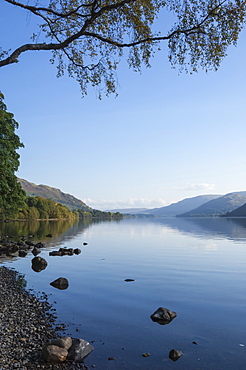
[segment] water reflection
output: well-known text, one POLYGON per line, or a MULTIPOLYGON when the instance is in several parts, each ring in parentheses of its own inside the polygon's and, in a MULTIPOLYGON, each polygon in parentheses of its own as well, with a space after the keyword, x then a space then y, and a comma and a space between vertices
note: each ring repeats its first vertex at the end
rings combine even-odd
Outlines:
MULTIPOLYGON (((44 241, 45 246, 41 248, 42 255, 48 262, 47 268, 38 274, 29 267, 33 255, 29 251, 26 258, 15 259, 14 267, 26 276, 27 287, 47 294, 56 305, 58 319, 67 325, 67 335, 74 337, 83 337, 95 343, 95 352, 88 357, 88 366, 108 370, 114 368, 118 370, 131 369, 173 369, 174 361, 185 353, 175 366, 182 370, 205 370, 209 368, 219 370, 245 368, 245 357, 242 353, 245 335, 246 277, 245 273, 246 250, 242 243, 246 236, 246 219, 175 219, 125 219, 118 221, 109 221, 45 222, 46 227, 35 225, 36 232, 30 226, 17 235, 33 233, 37 241, 44 241), (177 318, 167 325, 154 324, 149 316, 158 307, 167 307, 178 313, 177 318), (82 253, 75 256, 54 257, 49 254, 50 250, 59 252, 60 246, 63 251, 82 249, 82 253), (65 276, 69 284, 68 289, 55 288, 49 284, 61 276, 65 276), (115 358, 115 362, 107 361, 111 356, 115 358), (135 283, 124 283, 134 279, 135 283), (37 234, 43 227, 43 234, 37 234), (58 248, 53 248, 55 244, 60 244, 58 248), (50 233, 53 237, 45 238, 50 233), (227 320, 233 315, 233 320, 227 320)), ((9 225, 0 225, 1 231, 10 236, 9 225)))
POLYGON ((16 241, 21 240, 25 241, 26 243, 31 239, 32 241, 47 242, 51 243, 54 245, 59 245, 65 237, 67 239, 72 239, 78 234, 82 233, 89 227, 93 224, 99 221, 85 220, 77 220, 57 220, 51 221, 47 220, 39 221, 34 220, 30 221, 22 221, 4 222, 0 223, 0 233, 1 239, 14 240, 16 241))
MULTIPOLYGON (((40 221, 26 221, 0 222, 0 239, 9 239, 17 241, 22 240, 26 242, 29 240, 47 243, 51 246, 59 245, 65 240, 71 240, 78 235, 84 233, 89 228, 103 223, 132 224, 142 223, 149 224, 157 224, 165 227, 164 232, 168 229, 172 229, 187 234, 191 234, 200 238, 211 238, 215 239, 222 238, 238 241, 246 239, 246 218, 216 218, 152 218, 144 220, 140 219, 106 220, 95 220, 87 219, 48 221, 50 220, 40 221)), ((148 229, 141 228, 141 233, 148 233, 148 229)), ((134 227, 134 233, 139 230, 134 227)), ((82 244, 87 246, 87 241, 82 244)))
MULTIPOLYGON (((0 263, 3 257, 4 261, 9 260, 15 260, 21 257, 25 257, 29 253, 28 250, 36 257, 42 250, 53 250, 55 246, 60 246, 63 244, 72 240, 78 236, 84 234, 86 230, 93 225, 97 225, 104 222, 106 223, 117 222, 116 220, 102 220, 80 219, 74 220, 44 220, 40 221, 36 220, 26 221, 22 221, 0 222, 0 246, 3 245, 0 249, 0 263)), ((59 251, 52 251, 53 255, 63 255, 60 247, 59 251)), ((72 251, 72 254, 80 254, 81 250, 77 248, 72 251)), ((37 272, 42 271, 40 268, 34 266, 33 270, 37 272)), ((88 243, 84 241, 82 244, 84 247, 88 245, 88 243)))
POLYGON ((246 240, 246 218, 221 218, 219 217, 217 218, 156 218, 148 220, 148 222, 158 223, 159 224, 164 225, 172 229, 177 230, 183 233, 193 234, 194 236, 205 237, 222 238, 226 238, 232 240, 246 240))
MULTIPOLYGON (((118 222, 118 220, 103 220, 79 219, 74 220, 44 220, 40 221, 36 220, 26 221, 0 222, 0 237, 17 241, 21 239, 31 239, 38 240, 42 242, 47 241, 51 241, 59 244, 64 238, 69 239, 73 239, 77 234, 81 234, 88 228, 95 224, 106 222, 118 222)), ((88 243, 84 243, 85 246, 88 243)))
POLYGON ((42 221, 33 220, 29 221, 22 221, 4 222, 0 223, 0 234, 5 237, 13 237, 14 239, 23 238, 23 237, 28 238, 34 237, 37 239, 44 240, 51 235, 54 236, 60 235, 77 224, 78 224, 79 220, 62 220, 54 221, 44 220, 42 221))

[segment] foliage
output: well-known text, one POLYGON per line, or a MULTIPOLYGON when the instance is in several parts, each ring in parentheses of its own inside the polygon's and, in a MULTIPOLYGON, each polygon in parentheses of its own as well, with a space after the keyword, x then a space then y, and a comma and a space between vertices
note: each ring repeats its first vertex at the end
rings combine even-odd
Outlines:
POLYGON ((112 212, 107 212, 93 209, 90 211, 84 211, 80 209, 77 210, 79 217, 84 218, 92 218, 109 219, 118 219, 123 217, 123 215, 119 212, 114 213, 112 212))
POLYGON ((37 185, 33 183, 28 182, 27 180, 21 179, 19 177, 18 181, 19 181, 21 185, 23 190, 26 192, 27 196, 38 196, 54 200, 55 202, 60 203, 64 205, 71 210, 77 209, 88 210, 88 211, 93 210, 85 204, 85 203, 71 195, 66 193, 64 193, 59 189, 55 188, 45 185, 37 185))
POLYGON ((3 218, 11 216, 18 208, 23 205, 25 197, 25 193, 18 182, 15 173, 18 169, 19 165, 19 155, 16 150, 24 146, 20 141, 19 137, 15 133, 15 131, 18 127, 18 123, 13 119, 14 115, 6 111, 6 106, 3 101, 4 97, 0 93, 0 217, 3 218))
POLYGON ((27 197, 25 207, 21 208, 15 216, 16 219, 27 219, 31 220, 40 219, 65 219, 86 218, 99 218, 103 219, 116 218, 122 218, 122 216, 119 212, 115 213, 109 212, 104 212, 97 210, 85 211, 81 209, 76 210, 72 211, 62 204, 56 202, 50 199, 48 199, 38 196, 33 197, 27 197))
POLYGON ((170 62, 172 66, 180 66, 181 70, 196 71, 200 66, 204 69, 217 69, 225 56, 229 45, 237 43, 238 37, 245 23, 246 2, 242 0, 119 0, 50 0, 49 4, 42 6, 36 1, 24 3, 13 0, 3 0, 11 5, 27 11, 35 16, 39 25, 39 32, 31 36, 32 42, 21 45, 16 49, 11 51, 0 51, 0 67, 17 62, 23 52, 38 50, 49 50, 53 52, 51 62, 56 64, 59 76, 63 75, 66 69, 71 77, 75 77, 79 83, 83 94, 87 93, 87 84, 97 87, 99 96, 104 92, 108 94, 116 91, 117 83, 116 70, 125 50, 128 50, 127 62, 133 70, 139 71, 142 65, 149 67, 151 58, 160 47, 161 41, 166 41, 168 45, 170 62), (173 24, 165 34, 163 29, 172 18, 173 24), (160 26, 160 30, 155 31, 156 26, 160 26), (156 22, 159 16, 161 21, 156 22))
POLYGON ((22 210, 21 208, 16 216, 19 219, 69 219, 78 217, 77 212, 70 211, 67 207, 52 200, 37 196, 35 197, 26 197, 26 205, 22 210))
POLYGON ((27 285, 27 282, 25 278, 25 274, 24 274, 17 272, 16 277, 16 282, 19 287, 23 289, 25 289, 27 285))
MULTIPOLYGON (((124 217, 119 212, 115 213, 109 212, 104 212, 97 210, 91 209, 88 207, 89 211, 81 209, 71 211, 64 205, 50 199, 38 196, 33 197, 25 197, 25 202, 22 203, 22 207, 19 207, 18 211, 15 203, 11 208, 11 213, 9 214, 9 218, 20 220, 35 220, 42 219, 40 220, 58 219, 62 220, 84 218, 84 219, 99 218, 101 219, 120 218, 124 217)), ((6 212, 1 215, 0 213, 0 219, 5 219, 6 212)))
MULTIPOLYGON (((67 207, 62 204, 57 203, 50 199, 46 199, 41 197, 26 197, 21 207, 17 210, 16 204, 12 205, 11 209, 11 213, 9 214, 8 218, 19 220, 35 220, 40 219, 44 220, 53 219, 71 219, 78 218, 79 216, 78 212, 74 211, 70 211, 67 207)), ((6 212, 2 213, 4 214, 0 214, 0 219, 6 219, 6 212)))

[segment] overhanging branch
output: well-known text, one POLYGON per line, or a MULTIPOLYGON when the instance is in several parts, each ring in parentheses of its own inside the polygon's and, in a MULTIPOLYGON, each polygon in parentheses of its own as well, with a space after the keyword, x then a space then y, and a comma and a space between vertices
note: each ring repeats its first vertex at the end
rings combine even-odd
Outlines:
POLYGON ((130 43, 120 43, 109 38, 104 37, 98 34, 81 30, 80 32, 71 36, 64 41, 59 43, 53 43, 45 44, 47 43, 31 44, 27 44, 23 45, 15 50, 10 56, 0 61, 0 67, 14 63, 17 63, 19 56, 23 53, 27 51, 37 51, 60 50, 64 49, 70 45, 74 41, 78 39, 82 36, 92 37, 101 41, 107 44, 115 46, 119 48, 128 48, 136 46, 145 43, 162 41, 171 39, 173 37, 178 34, 188 34, 192 32, 197 32, 201 33, 201 30, 193 28, 186 30, 182 30, 178 29, 166 36, 149 37, 130 43))
POLYGON ((0 61, 0 67, 18 62, 19 56, 26 51, 39 51, 44 50, 49 51, 61 50, 65 51, 71 43, 83 37, 88 37, 99 40, 103 43, 114 46, 117 48, 129 48, 148 43, 169 40, 180 34, 188 36, 192 34, 197 34, 201 33, 206 34, 205 28, 205 24, 208 18, 216 16, 215 15, 216 10, 224 4, 227 0, 222 0, 216 7, 212 9, 199 21, 193 26, 187 29, 177 28, 165 36, 150 36, 130 42, 120 42, 109 37, 101 35, 100 33, 92 32, 87 30, 92 29, 93 23, 105 13, 113 11, 123 7, 128 4, 136 2, 138 0, 124 0, 98 8, 101 0, 95 0, 89 4, 83 4, 67 12, 62 13, 46 7, 36 7, 23 4, 14 0, 4 0, 7 2, 18 7, 20 7, 30 11, 44 20, 49 28, 52 35, 56 40, 56 43, 29 43, 21 46, 14 50, 11 54, 0 61), (88 13, 82 23, 80 30, 62 41, 58 39, 63 36, 51 28, 52 26, 51 22, 57 17, 68 18, 74 14, 81 17, 81 14, 76 13, 83 7, 85 10, 85 7, 90 8, 88 13), (50 19, 50 15, 53 15, 53 20, 50 19), (41 12, 46 12, 46 15, 45 15, 41 12))
POLYGON ((52 14, 59 17, 64 18, 66 18, 74 14, 78 14, 76 13, 82 8, 89 8, 95 6, 96 0, 94 2, 87 4, 82 4, 74 9, 68 12, 63 13, 55 11, 54 9, 50 8, 42 7, 38 7, 26 5, 13 0, 4 0, 7 2, 18 7, 28 10, 37 15, 40 15, 39 12, 45 12, 48 14, 52 14))

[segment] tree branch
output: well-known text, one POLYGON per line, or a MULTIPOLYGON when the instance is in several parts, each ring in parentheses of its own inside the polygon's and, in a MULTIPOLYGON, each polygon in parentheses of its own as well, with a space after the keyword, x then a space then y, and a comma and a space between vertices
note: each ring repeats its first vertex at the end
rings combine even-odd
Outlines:
POLYGON ((85 36, 89 36, 98 39, 103 42, 112 45, 119 47, 119 48, 132 47, 145 43, 168 40, 178 34, 183 34, 188 35, 192 33, 206 33, 200 29, 200 25, 193 27, 189 29, 183 30, 179 29, 175 30, 168 35, 166 36, 152 36, 130 43, 120 43, 111 39, 107 38, 95 33, 91 32, 87 32, 87 31, 82 34, 85 36))
MULTIPOLYGON (((44 50, 59 50, 64 49, 71 43, 85 34, 85 30, 92 24, 94 20, 101 16, 105 12, 116 9, 132 2, 134 2, 137 0, 123 0, 118 3, 104 6, 96 12, 94 12, 95 5, 97 0, 92 3, 93 7, 92 12, 90 16, 84 23, 80 31, 69 37, 62 42, 46 44, 46 43, 31 44, 27 44, 23 45, 18 48, 13 52, 12 52, 10 56, 0 61, 0 67, 14 63, 17 63, 19 57, 23 52, 30 51, 39 50, 37 51, 44 50)), ((54 12, 48 8, 38 8, 32 7, 19 3, 14 0, 4 0, 14 5, 15 5, 31 11, 46 21, 50 29, 51 29, 49 22, 43 15, 37 13, 37 9, 46 10, 44 11, 51 12, 56 15, 61 14, 54 12)))
POLYGON ((45 12, 49 13, 62 18, 66 18, 74 14, 81 15, 81 14, 76 13, 82 8, 86 8, 93 7, 96 1, 96 0, 94 2, 87 4, 82 4, 76 8, 66 13, 61 13, 56 11, 51 8, 41 7, 37 7, 26 5, 23 4, 13 0, 3 0, 11 4, 25 9, 28 10, 37 15, 41 15, 38 12, 42 11, 45 12))
MULTIPOLYGON (((120 43, 111 39, 107 38, 95 33, 91 32, 84 31, 84 28, 88 28, 85 24, 84 27, 77 33, 71 36, 62 42, 58 43, 52 43, 48 44, 44 43, 34 44, 27 44, 23 45, 15 50, 10 56, 0 61, 0 67, 10 64, 18 62, 18 58, 22 53, 27 51, 54 50, 59 50, 64 49, 75 40, 83 36, 87 36, 95 38, 99 40, 108 44, 113 45, 120 48, 129 47, 133 47, 145 43, 159 41, 167 40, 171 39, 174 35, 179 34, 188 34, 196 31, 195 27, 185 30, 181 30, 179 29, 174 31, 167 36, 163 36, 149 37, 130 43, 120 43)), ((202 32, 198 27, 197 32, 202 32)))
POLYGON ((83 36, 90 37, 100 40, 104 43, 112 45, 119 48, 128 48, 137 46, 141 44, 166 40, 169 40, 179 34, 184 34, 187 36, 192 33, 202 33, 206 34, 206 32, 202 30, 202 27, 209 17, 213 16, 215 11, 226 2, 226 0, 222 0, 217 6, 210 11, 194 26, 188 29, 182 29, 178 28, 166 36, 151 36, 127 43, 115 41, 108 37, 92 32, 88 32, 87 30, 93 23, 97 19, 104 13, 116 10, 123 7, 128 4, 134 3, 137 0, 122 0, 116 3, 103 6, 95 12, 95 10, 98 4, 98 0, 94 0, 91 4, 77 6, 77 8, 66 13, 57 12, 49 8, 28 6, 13 0, 5 0, 6 2, 28 10, 44 19, 46 23, 57 42, 58 43, 50 43, 24 44, 12 52, 9 56, 4 59, 0 60, 0 67, 10 64, 18 62, 18 59, 21 54, 27 51, 42 50, 64 50, 74 41, 83 36), (80 8, 85 7, 91 7, 90 13, 86 15, 87 18, 79 31, 62 41, 59 40, 55 32, 53 32, 50 22, 53 22, 45 16, 39 13, 43 11, 52 14, 57 17, 65 18, 76 13, 80 8))

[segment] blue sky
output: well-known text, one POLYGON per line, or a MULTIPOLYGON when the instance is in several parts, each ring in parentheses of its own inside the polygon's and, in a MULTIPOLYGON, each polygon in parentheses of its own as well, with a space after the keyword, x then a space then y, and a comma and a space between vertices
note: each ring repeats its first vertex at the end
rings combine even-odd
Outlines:
MULTIPOLYGON (((246 106, 245 102, 246 90, 245 48, 246 34, 244 30, 236 47, 231 47, 228 51, 228 55, 217 72, 202 72, 191 75, 172 70, 168 62, 165 43, 162 50, 152 61, 152 69, 143 69, 142 74, 133 73, 123 60, 118 72, 119 87, 117 99, 113 96, 98 101, 94 90, 90 89, 88 95, 82 100, 79 87, 75 80, 68 77, 56 78, 56 68, 49 64, 50 53, 44 52, 30 52, 22 55, 18 64, 0 68, 0 89, 4 95, 8 111, 13 112, 20 126, 17 132, 26 147, 20 150, 21 164, 17 176, 38 184, 44 184, 58 188, 83 200, 90 206, 100 209, 108 209, 132 207, 160 207, 185 198, 208 193, 223 194, 234 191, 246 190, 246 106)), ((11 20, 12 6, 1 3, 0 10, 1 44, 7 48, 14 48, 22 42, 30 42, 26 35, 31 29, 32 20, 28 20, 20 11, 14 11, 14 20, 11 20)))

